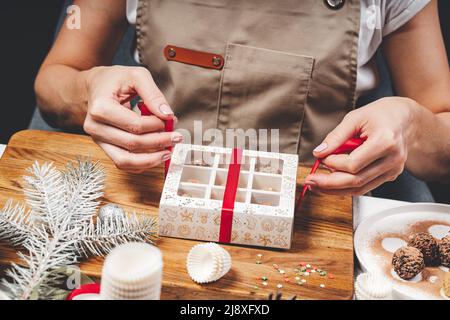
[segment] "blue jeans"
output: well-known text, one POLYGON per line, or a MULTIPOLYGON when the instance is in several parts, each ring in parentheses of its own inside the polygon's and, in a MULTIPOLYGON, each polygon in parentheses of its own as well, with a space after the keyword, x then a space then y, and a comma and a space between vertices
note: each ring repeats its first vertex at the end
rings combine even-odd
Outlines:
POLYGON ((425 182, 416 178, 405 170, 395 181, 386 183, 382 185, 376 189, 372 191, 372 196, 397 200, 411 202, 435 202, 432 194, 429 188, 425 182))

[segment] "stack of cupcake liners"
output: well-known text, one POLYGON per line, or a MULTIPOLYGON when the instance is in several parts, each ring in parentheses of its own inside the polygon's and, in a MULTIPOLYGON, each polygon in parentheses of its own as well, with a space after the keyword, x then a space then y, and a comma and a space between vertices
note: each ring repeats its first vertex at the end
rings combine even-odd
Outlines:
POLYGON ((189 275, 194 282, 202 284, 213 282, 218 280, 224 276, 231 268, 231 256, 227 251, 215 243, 206 243, 204 244, 198 244, 191 249, 188 255, 186 265, 189 275))
POLYGON ((143 243, 129 243, 115 248, 107 257, 105 261, 102 273, 101 294, 102 299, 109 300, 160 300, 162 276, 162 256, 160 250, 153 246, 143 243))

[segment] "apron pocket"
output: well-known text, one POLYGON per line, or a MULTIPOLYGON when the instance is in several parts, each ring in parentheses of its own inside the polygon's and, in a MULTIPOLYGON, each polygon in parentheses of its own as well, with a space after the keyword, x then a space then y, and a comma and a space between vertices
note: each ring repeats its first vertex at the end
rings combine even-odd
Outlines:
MULTIPOLYGON (((217 127, 223 131, 227 129, 267 129, 268 139, 264 139, 264 135, 259 130, 259 146, 253 134, 245 134, 245 148, 264 150, 277 152, 277 136, 273 129, 279 129, 279 151, 286 153, 297 153, 299 140, 310 80, 314 63, 314 58, 306 56, 271 50, 229 43, 227 47, 224 67, 222 73, 218 107, 217 127)), ((236 136, 243 132, 235 131, 236 136)), ((227 145, 231 143, 227 138, 227 145)))

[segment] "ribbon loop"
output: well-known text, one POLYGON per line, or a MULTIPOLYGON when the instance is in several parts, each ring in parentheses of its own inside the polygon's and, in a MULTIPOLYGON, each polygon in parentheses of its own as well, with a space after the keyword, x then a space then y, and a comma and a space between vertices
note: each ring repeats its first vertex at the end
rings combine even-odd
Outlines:
POLYGON ((240 173, 242 156, 242 149, 234 148, 232 152, 231 160, 229 165, 227 179, 224 194, 221 213, 221 218, 219 238, 219 242, 227 243, 231 243, 232 226, 233 222, 234 208, 240 173))
MULTIPOLYGON (((143 116, 152 116, 153 114, 143 102, 139 102, 138 105, 139 110, 140 109, 142 117, 143 116)), ((173 132, 174 130, 174 119, 164 120, 165 124, 165 132, 173 132)), ((170 165, 170 159, 165 161, 165 175, 167 175, 170 165)), ((174 149, 171 147, 167 149, 171 151, 174 149)))

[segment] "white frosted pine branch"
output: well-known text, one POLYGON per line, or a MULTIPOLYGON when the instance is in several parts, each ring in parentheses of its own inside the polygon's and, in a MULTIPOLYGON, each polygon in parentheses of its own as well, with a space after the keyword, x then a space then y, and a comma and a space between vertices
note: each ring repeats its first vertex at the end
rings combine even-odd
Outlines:
POLYGON ((35 232, 29 235, 23 245, 29 254, 18 253, 24 266, 14 265, 7 273, 12 282, 3 282, 16 298, 23 300, 29 299, 36 290, 41 298, 52 287, 57 284, 58 276, 53 275, 52 270, 59 267, 72 264, 76 262, 75 246, 82 226, 74 226, 70 215, 67 209, 67 193, 63 175, 51 164, 40 165, 36 163, 27 171, 33 175, 24 177, 27 185, 24 191, 26 196, 27 203, 39 222, 35 226, 35 232))
POLYGON ((67 164, 66 169, 63 173, 67 195, 67 210, 71 216, 72 223, 76 225, 83 224, 89 224, 90 220, 97 212, 99 204, 98 199, 103 196, 105 176, 104 170, 100 166, 98 162, 86 161, 79 159, 78 158, 76 166, 71 162, 67 164))
POLYGON ((3 281, 4 286, 9 290, 16 299, 23 300, 28 300, 34 293, 42 299, 51 294, 61 282, 62 278, 60 274, 53 272, 62 266, 72 265, 77 262, 74 248, 77 241, 77 235, 80 231, 76 229, 65 231, 65 239, 57 236, 51 239, 44 226, 36 227, 36 233, 29 237, 24 244, 27 254, 20 252, 18 253, 19 257, 23 262, 23 266, 13 264, 6 274, 11 280, 11 282, 3 281))
POLYGON ((30 211, 26 209, 24 205, 19 204, 15 204, 14 205, 12 201, 8 201, 4 207, 0 211, 0 240, 7 240, 11 245, 15 246, 19 246, 23 244, 30 234, 34 232, 33 217, 30 211))
POLYGON ((140 216, 133 214, 111 216, 101 219, 97 219, 96 225, 92 220, 87 228, 84 229, 80 240, 77 244, 78 254, 83 257, 96 256, 103 256, 109 253, 115 247, 121 244, 132 242, 142 242, 153 243, 157 236, 157 222, 155 218, 142 215, 140 216))
POLYGON ((15 299, 49 298, 56 292, 65 276, 56 270, 76 263, 78 257, 101 256, 106 254, 117 245, 132 241, 153 243, 157 236, 156 219, 149 217, 139 217, 135 214, 114 216, 106 219, 99 219, 95 225, 93 219, 98 208, 100 198, 103 194, 105 175, 98 163, 78 160, 76 164, 69 163, 64 172, 60 172, 51 164, 40 165, 36 162, 28 171, 31 175, 24 177, 26 184, 24 192, 30 211, 26 211, 25 207, 8 203, 0 213, 0 239, 7 239, 13 244, 21 244, 27 253, 17 253, 23 262, 20 266, 15 264, 7 272, 10 281, 2 280, 15 299))
POLYGON ((67 204, 66 198, 67 194, 64 181, 61 172, 56 169, 52 163, 48 163, 40 165, 36 161, 31 168, 26 169, 32 176, 25 176, 24 179, 26 183, 24 190, 27 204, 30 208, 35 216, 46 225, 51 234, 55 234, 60 232, 60 228, 64 227, 63 221, 67 221, 67 212, 66 208, 67 204))

